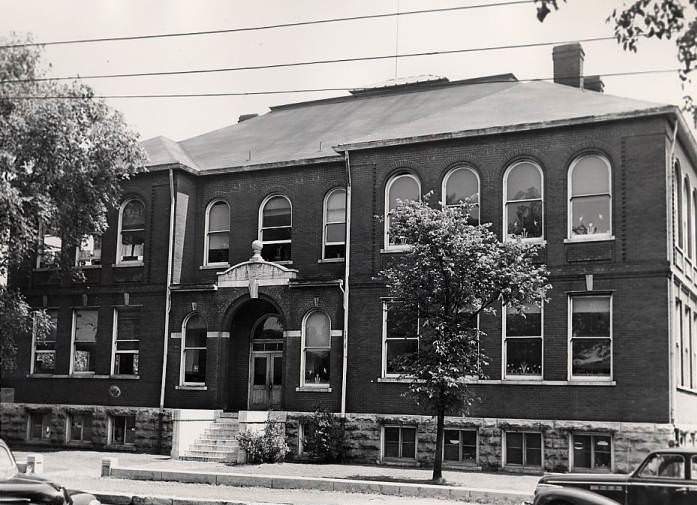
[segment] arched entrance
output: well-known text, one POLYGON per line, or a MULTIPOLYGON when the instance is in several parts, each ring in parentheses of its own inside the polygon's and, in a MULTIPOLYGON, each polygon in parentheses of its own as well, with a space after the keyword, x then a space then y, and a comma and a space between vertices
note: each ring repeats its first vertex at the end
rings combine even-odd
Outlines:
POLYGON ((282 408, 283 388, 283 337, 284 327, 283 318, 275 304, 263 298, 247 299, 238 306, 232 318, 230 329, 230 349, 228 373, 229 389, 228 410, 270 410, 282 408))

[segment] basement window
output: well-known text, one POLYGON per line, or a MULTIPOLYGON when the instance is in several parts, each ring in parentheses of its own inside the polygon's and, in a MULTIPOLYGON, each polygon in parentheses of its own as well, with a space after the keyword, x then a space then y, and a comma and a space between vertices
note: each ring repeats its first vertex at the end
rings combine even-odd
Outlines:
POLYGON ((534 432, 505 432, 505 465, 510 466, 534 467, 538 468, 542 466, 542 434, 534 432))
POLYGON ((416 427, 392 426, 386 426, 383 430, 383 459, 403 459, 416 460, 416 446, 417 442, 416 431, 416 427))
POLYGON ((611 471, 612 465, 612 437, 608 434, 572 434, 572 440, 573 454, 572 469, 586 471, 611 471))
POLYGON ((50 431, 49 418, 48 414, 42 413, 31 413, 28 420, 27 440, 37 441, 44 440, 48 440, 50 437, 50 431))
POLYGON ((68 427, 67 434, 67 442, 87 442, 91 441, 92 435, 92 415, 88 414, 75 414, 68 416, 67 427, 68 427))
POLYGON ((109 445, 135 445, 135 415, 118 415, 118 416, 109 416, 109 445))
POLYGON ((477 462, 477 430, 461 430, 445 429, 444 435, 443 459, 447 462, 455 462, 474 466, 477 462))

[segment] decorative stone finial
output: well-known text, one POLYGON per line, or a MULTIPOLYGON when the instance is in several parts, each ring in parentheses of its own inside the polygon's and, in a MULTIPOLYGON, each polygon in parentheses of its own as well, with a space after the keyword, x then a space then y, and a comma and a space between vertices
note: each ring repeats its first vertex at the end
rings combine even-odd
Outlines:
POLYGON ((249 261, 260 262, 264 260, 261 256, 261 252, 263 247, 263 243, 259 240, 254 240, 252 243, 252 247, 253 255, 249 261))

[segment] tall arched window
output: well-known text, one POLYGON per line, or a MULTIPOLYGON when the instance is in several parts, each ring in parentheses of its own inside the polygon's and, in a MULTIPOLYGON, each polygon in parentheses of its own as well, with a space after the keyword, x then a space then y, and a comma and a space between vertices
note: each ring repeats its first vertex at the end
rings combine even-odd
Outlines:
POLYGON ((346 245, 345 241, 346 227, 346 191, 342 188, 339 188, 331 190, 325 197, 323 213, 324 218, 323 227, 323 259, 332 259, 336 258, 341 259, 345 257, 345 253, 346 245))
POLYGON ((385 193, 385 227, 384 231, 385 237, 385 249, 398 249, 404 245, 398 237, 391 237, 390 232, 391 212, 398 207, 399 203, 411 200, 420 200, 421 189, 419 180, 414 175, 408 174, 401 174, 393 177, 387 182, 385 193))
POLYGON ((181 357, 180 380, 180 385, 198 385, 205 384, 206 378, 207 331, 207 327, 205 322, 199 314, 194 313, 186 318, 183 327, 182 336, 181 357))
POLYGON ((691 194, 689 178, 685 176, 683 185, 684 195, 684 199, 683 197, 685 207, 684 211, 685 221, 685 232, 686 252, 688 257, 692 258, 692 249, 693 245, 692 242, 693 238, 692 233, 693 232, 692 225, 693 216, 692 215, 691 201, 690 194, 691 194))
POLYGON ((136 263, 143 262, 145 231, 145 207, 142 201, 136 199, 132 199, 123 203, 120 210, 119 219, 118 248, 117 259, 117 263, 136 263))
POLYGON ((532 161, 520 161, 510 166, 504 176, 504 192, 505 198, 504 221, 505 237, 520 236, 524 239, 543 239, 543 176, 541 168, 532 161))
POLYGON ((210 203, 206 211, 205 226, 206 231, 205 236, 205 254, 204 265, 214 265, 227 264, 229 260, 229 242, 230 220, 230 212, 228 203, 218 200, 210 203))
POLYGON ((268 261, 287 261, 291 260, 291 242, 292 220, 292 210, 290 201, 285 196, 277 195, 266 198, 261 206, 260 211, 259 240, 263 242, 262 257, 268 261))
POLYGON ((679 162, 676 159, 674 166, 674 188, 673 186, 676 217, 675 224, 675 228, 677 232, 677 244, 679 248, 683 248, 683 213, 682 190, 681 186, 682 184, 682 180, 680 166, 679 162))
POLYGON ((331 340, 331 326, 329 317, 323 312, 315 310, 306 315, 303 322, 302 341, 301 374, 301 386, 322 386, 326 387, 330 385, 330 362, 331 340))
POLYGON ((444 205, 457 205, 463 202, 468 202, 474 205, 470 211, 470 222, 475 225, 479 223, 480 211, 479 203, 480 187, 480 182, 479 177, 476 171, 468 167, 457 167, 447 173, 443 180, 442 189, 442 201, 444 205))
POLYGON ((608 238, 612 236, 612 200, 611 167, 609 162, 604 156, 594 155, 585 155, 575 159, 570 165, 568 179, 569 202, 568 221, 568 238, 573 239, 585 239, 608 238))

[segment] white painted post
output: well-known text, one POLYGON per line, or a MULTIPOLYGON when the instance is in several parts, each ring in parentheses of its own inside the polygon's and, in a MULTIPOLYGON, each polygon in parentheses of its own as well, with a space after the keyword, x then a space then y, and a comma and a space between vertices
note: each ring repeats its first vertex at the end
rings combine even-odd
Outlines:
POLYGON ((27 466, 26 473, 35 473, 33 474, 39 473, 39 474, 44 472, 44 460, 42 455, 38 454, 29 454, 27 457, 27 466))
POLYGON ((113 468, 118 466, 118 458, 114 457, 104 457, 101 461, 101 477, 110 477, 112 472, 113 468))

